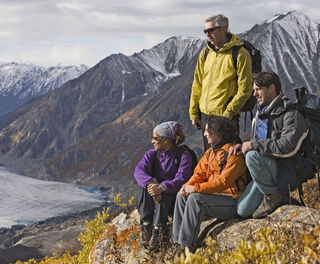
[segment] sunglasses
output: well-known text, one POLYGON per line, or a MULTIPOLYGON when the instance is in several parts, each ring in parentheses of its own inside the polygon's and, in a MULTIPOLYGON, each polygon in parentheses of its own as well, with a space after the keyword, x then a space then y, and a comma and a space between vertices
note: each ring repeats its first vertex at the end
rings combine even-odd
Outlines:
POLYGON ((221 28, 221 26, 217 26, 212 28, 206 29, 205 28, 204 33, 207 34, 207 33, 210 34, 214 32, 216 30, 220 28, 221 28))

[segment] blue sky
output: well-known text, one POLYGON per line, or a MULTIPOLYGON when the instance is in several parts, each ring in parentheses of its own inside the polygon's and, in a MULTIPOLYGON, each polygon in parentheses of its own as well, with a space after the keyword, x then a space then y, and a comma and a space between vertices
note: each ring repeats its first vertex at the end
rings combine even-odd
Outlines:
POLYGON ((221 13, 230 18, 230 32, 239 33, 249 29, 256 24, 268 19, 279 13, 283 14, 293 10, 301 11, 320 24, 320 0, 312 0, 272 1, 223 0, 106 0, 0 0, 0 62, 23 62, 49 66, 58 64, 69 65, 77 65, 84 64, 92 66, 109 55, 120 52, 129 55, 150 48, 172 36, 187 35, 205 38, 202 31, 204 19, 214 14, 221 13))

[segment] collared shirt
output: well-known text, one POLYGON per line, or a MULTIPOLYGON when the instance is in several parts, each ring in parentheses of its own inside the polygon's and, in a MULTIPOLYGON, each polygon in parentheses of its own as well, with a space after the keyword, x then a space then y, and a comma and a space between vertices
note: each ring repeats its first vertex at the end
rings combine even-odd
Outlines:
POLYGON ((259 116, 258 114, 256 121, 255 134, 255 138, 261 138, 265 139, 267 138, 268 128, 268 119, 266 115, 264 115, 265 112, 267 108, 267 106, 266 106, 262 108, 258 104, 257 107, 259 112, 259 116))

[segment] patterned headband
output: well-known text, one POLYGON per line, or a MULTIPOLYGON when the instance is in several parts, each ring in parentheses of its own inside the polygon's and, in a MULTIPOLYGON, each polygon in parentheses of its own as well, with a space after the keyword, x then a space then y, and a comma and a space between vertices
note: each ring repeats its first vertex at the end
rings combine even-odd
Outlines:
POLYGON ((160 136, 171 141, 174 141, 177 131, 183 131, 183 126, 179 123, 175 121, 170 121, 159 124, 152 130, 160 136))

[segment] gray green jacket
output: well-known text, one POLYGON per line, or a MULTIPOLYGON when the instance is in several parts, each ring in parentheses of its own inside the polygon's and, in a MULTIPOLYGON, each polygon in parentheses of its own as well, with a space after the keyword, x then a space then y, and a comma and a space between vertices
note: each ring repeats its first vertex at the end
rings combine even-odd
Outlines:
POLYGON ((289 99, 282 94, 280 94, 268 107, 265 112, 260 115, 258 111, 255 117, 259 116, 260 119, 268 119, 268 131, 266 139, 257 139, 254 134, 255 130, 255 118, 253 122, 251 142, 252 148, 262 154, 271 157, 276 158, 278 162, 278 191, 283 194, 287 192, 296 188, 298 183, 297 175, 297 171, 301 170, 305 164, 303 159, 300 154, 299 151, 303 142, 307 137, 308 133, 307 124, 305 119, 301 113, 293 106, 289 99))

